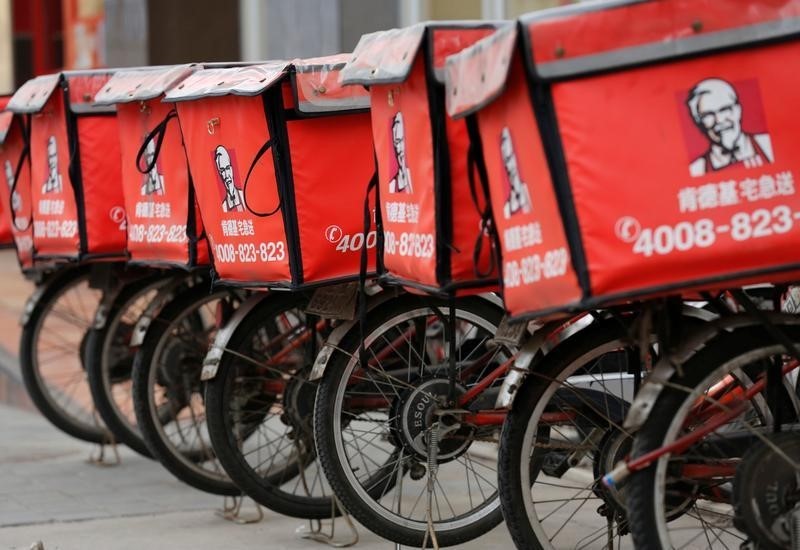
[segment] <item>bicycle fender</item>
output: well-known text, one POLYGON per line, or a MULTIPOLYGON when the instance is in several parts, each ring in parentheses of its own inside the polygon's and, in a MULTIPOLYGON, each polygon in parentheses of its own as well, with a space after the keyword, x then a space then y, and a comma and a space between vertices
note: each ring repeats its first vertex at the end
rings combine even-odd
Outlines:
POLYGON ((225 325, 217 331, 215 338, 208 351, 204 359, 201 375, 201 381, 207 381, 213 379, 217 374, 220 361, 232 336, 245 317, 261 302, 274 296, 272 293, 255 293, 247 299, 236 309, 231 317, 225 325))
MULTIPOLYGON (((496 402, 496 408, 511 408, 517 391, 530 371, 533 361, 540 355, 545 356, 554 348, 591 325, 596 319, 591 315, 585 315, 559 332, 556 341, 552 342, 547 338, 549 334, 559 328, 564 323, 557 321, 550 323, 536 330, 526 343, 522 346, 514 365, 506 376, 496 402)), ((687 305, 683 309, 683 315, 705 321, 711 321, 717 317, 711 312, 695 306, 687 305)))
POLYGON ((70 267, 49 277, 45 278, 41 284, 37 285, 33 292, 26 301, 19 319, 20 326, 24 326, 29 322, 34 310, 36 309, 45 293, 55 286, 61 284, 61 281, 67 276, 78 270, 86 270, 85 266, 70 267))
MULTIPOLYGON (((700 328, 689 337, 682 347, 670 356, 662 358, 646 378, 634 400, 623 424, 624 429, 637 430, 643 425, 656 401, 674 374, 687 360, 721 332, 763 324, 759 318, 746 314, 739 314, 731 316, 719 318, 700 328)), ((764 311, 764 315, 773 323, 788 324, 800 324, 800 317, 795 315, 764 311)))
MULTIPOLYGON (((547 341, 548 337, 554 330, 563 325, 561 321, 555 321, 546 324, 538 329, 526 340, 517 354, 514 364, 509 370, 504 379, 495 404, 495 408, 500 409, 510 408, 517 392, 527 375, 533 362, 541 353, 546 354, 548 350, 547 341)), ((575 328, 570 327, 569 334, 560 336, 562 340, 580 331, 592 322, 592 318, 588 315, 585 322, 581 319, 573 325, 575 328)))
MULTIPOLYGON (((358 330, 359 320, 353 320, 344 322, 336 327, 328 337, 318 353, 315 359, 309 378, 311 381, 320 379, 323 375, 329 359, 338 348, 339 344, 346 335, 353 329, 358 330)), ((367 298, 367 312, 371 311, 375 308, 393 298, 397 297, 399 293, 389 290, 384 290, 367 298)))
POLYGON ((191 281, 193 276, 190 274, 184 274, 165 284, 159 291, 136 322, 133 330, 129 346, 134 347, 141 346, 152 321, 175 296, 182 285, 187 284, 191 281))
POLYGON ((41 285, 36 287, 34 291, 27 299, 20 317, 19 322, 20 326, 24 326, 28 323, 33 312, 41 300, 43 295, 47 289, 47 285, 41 285))

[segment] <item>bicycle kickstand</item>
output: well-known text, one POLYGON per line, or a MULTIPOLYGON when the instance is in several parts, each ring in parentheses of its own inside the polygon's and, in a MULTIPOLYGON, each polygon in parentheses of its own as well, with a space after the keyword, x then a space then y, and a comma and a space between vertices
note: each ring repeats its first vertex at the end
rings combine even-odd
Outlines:
MULTIPOLYGON (((116 439, 112 433, 108 430, 105 440, 98 444, 98 450, 96 454, 92 450, 87 460, 88 464, 104 467, 113 467, 121 464, 121 460, 116 439), (113 460, 106 460, 106 447, 111 447, 113 454, 113 460)), ((100 424, 95 410, 94 416, 95 422, 99 427, 100 424)))
POLYGON ((333 496, 331 509, 330 530, 326 534, 323 530, 323 525, 322 520, 309 520, 308 527, 302 526, 297 529, 296 533, 300 538, 321 543, 333 548, 346 548, 357 544, 359 540, 359 535, 355 525, 350 516, 340 505, 337 498, 333 496), (342 510, 342 516, 351 533, 351 538, 348 540, 336 540, 335 535, 335 531, 337 515, 337 509, 342 510))
POLYGON ((247 516, 242 513, 242 507, 246 497, 242 495, 230 497, 225 496, 223 502, 223 506, 221 510, 217 510, 216 514, 224 520, 240 525, 252 524, 260 522, 264 517, 263 509, 258 503, 254 502, 256 512, 252 516, 247 516))

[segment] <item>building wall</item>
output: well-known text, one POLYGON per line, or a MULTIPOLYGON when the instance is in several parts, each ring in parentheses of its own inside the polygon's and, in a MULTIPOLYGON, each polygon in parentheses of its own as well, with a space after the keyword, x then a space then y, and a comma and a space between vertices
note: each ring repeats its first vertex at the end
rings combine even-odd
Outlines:
POLYGON ((569 4, 573 3, 578 0, 505 0, 506 6, 506 16, 510 18, 515 18, 527 12, 569 4))
POLYGON ((221 2, 217 0, 147 0, 147 35, 148 63, 152 65, 181 63, 197 61, 230 61, 240 59, 239 20, 239 2, 221 2))
POLYGON ((271 59, 290 59, 300 57, 310 57, 333 54, 340 52, 340 14, 338 2, 329 0, 266 0, 262 16, 263 28, 266 38, 265 57, 271 59))
POLYGON ((341 13, 340 50, 344 52, 352 51, 362 34, 373 32, 379 30, 394 28, 400 26, 399 13, 400 7, 399 3, 407 0, 341 0, 341 13))
POLYGON ((106 58, 109 67, 119 67, 142 66, 149 64, 148 46, 148 42, 145 38, 148 34, 147 3, 143 0, 105 0, 106 58))
MULTIPOLYGON (((482 0, 428 0, 427 4, 427 18, 436 20, 482 19, 482 0)), ((494 0, 498 2, 503 0, 494 0)))
POLYGON ((13 25, 13 56, 14 78, 16 86, 20 86, 26 81, 36 75, 57 71, 63 64, 62 48, 63 44, 61 0, 12 0, 11 6, 6 7, 11 10, 13 25))

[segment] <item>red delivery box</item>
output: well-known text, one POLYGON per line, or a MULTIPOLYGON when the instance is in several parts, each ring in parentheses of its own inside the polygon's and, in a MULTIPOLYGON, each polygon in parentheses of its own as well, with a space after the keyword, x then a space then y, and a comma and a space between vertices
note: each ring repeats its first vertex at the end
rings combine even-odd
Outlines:
POLYGON ((647 296, 796 278, 800 264, 796 246, 800 232, 800 200, 794 179, 800 171, 800 158, 796 154, 800 117, 789 106, 800 100, 800 76, 786 70, 800 55, 800 1, 751 0, 744 11, 736 0, 661 0, 597 3, 543 11, 523 17, 518 27, 505 30, 450 61, 448 107, 453 115, 475 114, 490 178, 503 255, 505 289, 510 310, 519 315, 582 307, 647 296), (524 247, 515 233, 506 235, 500 203, 527 204, 528 215, 540 223, 541 235, 524 247), (508 167, 511 151, 515 159, 517 173, 508 167), (566 235, 567 257, 552 252, 563 248, 566 235))
MULTIPOLYGON (((13 235, 11 225, 11 216, 8 208, 3 207, 4 202, 0 199, 0 248, 6 248, 14 246, 13 235)), ((4 140, 11 124, 11 118, 14 114, 2 114, 11 96, 0 96, 0 146, 4 140)), ((12 180, 6 180, 13 184, 13 167, 12 170, 12 180)))
POLYGON ((24 121, 22 117, 9 111, 1 111, 0 116, 0 163, 5 184, 4 189, 0 194, 0 211, 1 209, 3 244, 10 234, 12 243, 15 247, 20 266, 25 273, 33 269, 32 217, 32 209, 30 185, 30 166, 24 121))
POLYGON ((94 98, 97 105, 116 105, 122 161, 122 184, 127 214, 127 249, 131 262, 174 267, 190 267, 207 264, 209 260, 208 248, 195 198, 181 133, 174 105, 160 101, 168 89, 178 84, 200 67, 196 65, 181 65, 117 71, 94 98))
POLYGON ((66 260, 91 259, 117 259, 125 257, 126 221, 121 182, 121 160, 115 108, 95 105, 93 98, 113 73, 105 71, 73 71, 37 77, 25 83, 14 95, 8 105, 8 110, 30 116, 31 191, 33 206, 33 237, 35 258, 66 260))
POLYGON ((380 264, 385 271, 382 275, 385 280, 431 292, 444 292, 491 289, 497 286, 497 274, 491 255, 491 243, 485 231, 487 203, 474 174, 479 169, 472 154, 466 124, 446 117, 444 91, 444 63, 447 56, 490 34, 496 27, 496 23, 480 22, 443 23, 437 22, 363 35, 342 74, 343 83, 368 86, 371 97, 372 131, 379 171, 379 213, 384 235, 380 264))
MULTIPOLYGON (((368 110, 369 98, 365 91, 340 87, 337 76, 347 56, 199 70, 166 93, 166 102, 175 102, 197 198, 218 277, 226 283, 254 287, 298 288, 358 278, 362 247, 375 248, 376 233, 363 236, 363 203, 367 187, 375 172, 368 110)), ((375 270, 373 258, 368 269, 375 270)))

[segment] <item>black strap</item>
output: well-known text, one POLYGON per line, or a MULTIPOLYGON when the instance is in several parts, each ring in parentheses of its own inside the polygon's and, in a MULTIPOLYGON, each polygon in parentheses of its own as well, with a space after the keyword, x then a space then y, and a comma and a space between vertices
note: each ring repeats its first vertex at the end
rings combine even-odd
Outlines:
POLYGON ((457 330, 456 307, 456 297, 455 292, 450 292, 448 298, 449 318, 445 324, 446 335, 449 339, 448 378, 448 406, 456 409, 457 395, 456 387, 458 371, 458 367, 456 359, 456 355, 458 351, 456 334, 457 330))
POLYGON ((470 195, 476 210, 481 217, 484 212, 484 208, 482 208, 479 200, 475 177, 475 173, 478 163, 476 159, 475 144, 470 142, 467 152, 467 170, 470 195))
MULTIPOLYGON (((365 330, 367 311, 367 305, 366 286, 368 263, 368 254, 367 239, 372 225, 371 222, 370 194, 374 189, 375 195, 375 199, 376 213, 378 208, 378 182, 377 159, 376 162, 376 168, 368 184, 364 204, 363 233, 363 243, 360 254, 359 287, 359 333, 360 338, 359 353, 359 359, 362 369, 366 369, 368 364, 365 347, 365 330)), ((378 218, 376 214, 376 246, 379 229, 378 224, 378 218)))
POLYGON ((466 122, 470 142, 467 154, 467 167, 469 187, 472 199, 480 218, 479 231, 473 251, 473 262, 475 275, 479 278, 487 278, 497 269, 497 248, 493 247, 490 253, 490 262, 486 270, 481 270, 480 261, 483 251, 484 239, 488 238, 490 242, 495 242, 495 228, 493 224, 488 179, 488 174, 482 154, 480 136, 474 116, 469 116, 466 122), (480 182, 481 195, 483 195, 483 207, 479 198, 475 175, 476 171, 480 182))
POLYGON ((310 336, 307 343, 306 350, 306 364, 313 364, 316 358, 318 352, 317 347, 317 323, 320 317, 307 313, 305 321, 307 334, 310 336))
POLYGON ((20 154, 14 174, 14 179, 10 190, 9 201, 12 223, 15 229, 19 232, 23 232, 28 230, 32 224, 33 212, 32 198, 30 207, 31 214, 28 217, 26 227, 20 227, 17 222, 17 212, 13 205, 14 194, 15 194, 23 166, 25 161, 30 155, 30 143, 23 128, 23 137, 25 144, 20 154))
POLYGON ((279 196, 279 200, 277 206, 272 210, 268 212, 257 212, 250 207, 247 200, 247 189, 251 174, 256 165, 261 158, 273 145, 273 140, 271 137, 263 144, 255 156, 248 170, 243 186, 242 195, 245 208, 252 214, 258 217, 268 217, 274 215, 282 208, 283 202, 283 198, 278 190, 279 196))
POLYGON ((143 174, 147 174, 155 167, 166 133, 166 128, 170 120, 177 117, 177 111, 173 108, 158 125, 156 125, 151 132, 147 134, 137 153, 136 160, 136 166, 138 171, 143 174), (156 139, 155 146, 155 152, 151 162, 142 167, 142 158, 144 157, 148 144, 154 139, 156 139))

